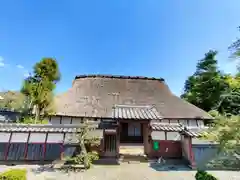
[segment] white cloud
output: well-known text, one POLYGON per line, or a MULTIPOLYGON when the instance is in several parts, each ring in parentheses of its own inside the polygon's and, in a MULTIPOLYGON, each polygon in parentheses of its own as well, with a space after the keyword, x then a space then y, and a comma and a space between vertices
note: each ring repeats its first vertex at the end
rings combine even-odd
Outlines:
POLYGON ((3 63, 4 60, 2 56, 0 56, 0 67, 4 67, 5 65, 4 61, 3 63))
POLYGON ((17 68, 21 69, 25 68, 21 65, 17 65, 17 68))

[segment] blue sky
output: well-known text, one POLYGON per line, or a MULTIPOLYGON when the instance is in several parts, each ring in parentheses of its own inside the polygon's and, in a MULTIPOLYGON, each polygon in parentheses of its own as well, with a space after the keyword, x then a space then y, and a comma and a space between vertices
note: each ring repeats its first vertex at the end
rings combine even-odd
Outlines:
POLYGON ((16 90, 20 89, 24 75, 31 71, 33 65, 43 57, 53 57, 58 60, 63 78, 57 87, 57 93, 62 92, 70 88, 75 75, 84 74, 106 74, 152 76, 164 78, 171 89, 177 95, 181 94, 185 79, 195 71, 196 62, 210 49, 219 50, 218 58, 220 67, 227 72, 234 72, 234 64, 229 62, 227 48, 240 34, 237 28, 240 24, 240 0, 227 1, 211 0, 203 0, 199 1, 185 0, 180 1, 174 0, 94 0, 83 1, 79 0, 43 0, 39 1, 23 0, 9 0, 0 2, 1 11, 0 20, 0 88, 7 90, 16 90))

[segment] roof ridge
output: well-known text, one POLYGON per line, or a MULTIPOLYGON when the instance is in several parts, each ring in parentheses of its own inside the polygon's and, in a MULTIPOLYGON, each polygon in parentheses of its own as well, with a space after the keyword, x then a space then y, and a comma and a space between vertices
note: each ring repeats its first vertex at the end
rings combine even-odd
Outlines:
POLYGON ((121 79, 136 79, 147 80, 151 80, 166 81, 162 78, 149 77, 143 76, 133 76, 117 75, 112 75, 96 74, 89 74, 87 75, 78 75, 75 77, 75 81, 76 79, 85 78, 106 78, 121 79))

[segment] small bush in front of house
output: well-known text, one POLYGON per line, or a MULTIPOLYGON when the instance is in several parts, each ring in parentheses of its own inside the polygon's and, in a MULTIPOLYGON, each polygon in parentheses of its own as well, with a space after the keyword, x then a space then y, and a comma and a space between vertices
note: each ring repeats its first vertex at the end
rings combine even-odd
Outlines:
POLYGON ((195 179, 198 180, 219 180, 217 178, 210 174, 205 171, 199 170, 198 170, 195 176, 195 179))
POLYGON ((27 180, 27 171, 24 169, 12 169, 7 171, 6 171, 0 174, 0 180, 27 180))

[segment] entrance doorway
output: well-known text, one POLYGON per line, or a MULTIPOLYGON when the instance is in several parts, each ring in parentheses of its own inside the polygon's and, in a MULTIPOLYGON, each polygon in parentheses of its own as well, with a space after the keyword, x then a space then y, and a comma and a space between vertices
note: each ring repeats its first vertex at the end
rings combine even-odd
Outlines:
POLYGON ((140 123, 121 123, 120 136, 120 143, 131 143, 143 144, 143 125, 140 123))
POLYGON ((105 156, 111 156, 109 157, 116 156, 116 145, 117 141, 116 134, 105 134, 104 137, 104 146, 105 156))

